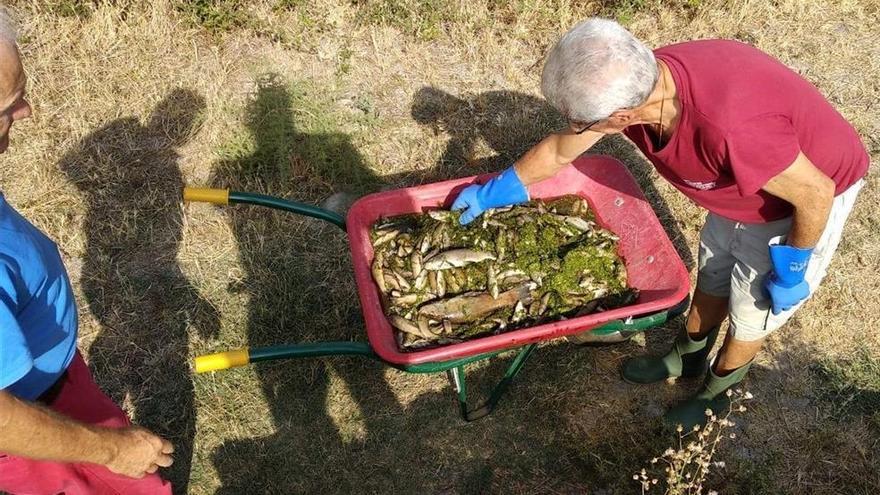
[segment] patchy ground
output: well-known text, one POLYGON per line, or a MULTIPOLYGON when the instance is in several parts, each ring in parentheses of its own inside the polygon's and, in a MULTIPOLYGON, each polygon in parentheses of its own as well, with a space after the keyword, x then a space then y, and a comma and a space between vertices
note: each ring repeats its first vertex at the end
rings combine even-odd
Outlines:
MULTIPOLYGON (((656 429, 661 412, 697 385, 633 387, 618 379, 617 366, 630 355, 665 349, 680 321, 616 348, 581 349, 556 341, 541 347, 492 418, 470 425, 457 420, 451 389, 442 375, 408 375, 358 358, 300 360, 193 377, 188 364, 195 354, 248 345, 365 338, 344 235, 318 222, 250 208, 224 209, 179 203, 183 184, 231 187, 318 203, 338 192, 358 193, 499 169, 561 123, 537 92, 543 55, 559 34, 583 17, 599 13, 617 18, 651 46, 704 37, 738 38, 770 52, 812 81, 859 130, 876 163, 880 155, 880 47, 877 43, 880 3, 873 1, 768 2, 696 0, 618 2, 370 0, 172 2, 41 0, 12 2, 22 25, 22 44, 35 117, 13 128, 11 151, 2 158, 0 186, 10 202, 57 240, 76 285, 82 323, 80 342, 102 386, 141 423, 172 439, 178 448, 175 467, 165 473, 183 493, 632 493, 638 489, 630 476, 673 441, 656 429)), ((719 454, 727 466, 714 474, 709 487, 724 493, 873 493, 880 489, 880 296, 880 223, 877 167, 873 168, 824 287, 787 327, 773 336, 746 383, 757 398, 737 426, 738 437, 719 454)), ((690 269, 703 214, 658 178, 641 156, 623 140, 614 137, 595 150, 617 156, 633 169, 690 269)), ((503 372, 504 360, 473 368, 479 384, 487 385, 503 372)))

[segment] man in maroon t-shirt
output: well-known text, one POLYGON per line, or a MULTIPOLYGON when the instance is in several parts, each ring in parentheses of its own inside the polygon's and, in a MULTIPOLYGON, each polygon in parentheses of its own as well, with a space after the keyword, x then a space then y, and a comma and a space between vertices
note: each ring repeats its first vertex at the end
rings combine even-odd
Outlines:
POLYGON ((633 141, 667 181, 709 212, 700 240, 698 280, 686 324, 667 355, 631 359, 621 371, 626 381, 645 384, 681 376, 706 378, 698 394, 667 412, 666 420, 688 427, 705 422, 704 410, 726 407, 726 391, 742 380, 767 335, 783 325, 821 283, 870 163, 867 153, 855 130, 811 84, 773 58, 748 45, 734 41, 710 40, 687 42, 651 51, 615 22, 593 18, 580 23, 563 36, 548 55, 542 77, 542 90, 547 100, 567 118, 570 128, 546 138, 488 184, 469 186, 456 200, 452 208, 463 210, 462 223, 469 222, 485 210, 528 200, 527 186, 554 175, 607 134, 623 133, 633 141), (723 321, 729 317, 729 327, 724 344, 710 364, 707 359, 723 321))

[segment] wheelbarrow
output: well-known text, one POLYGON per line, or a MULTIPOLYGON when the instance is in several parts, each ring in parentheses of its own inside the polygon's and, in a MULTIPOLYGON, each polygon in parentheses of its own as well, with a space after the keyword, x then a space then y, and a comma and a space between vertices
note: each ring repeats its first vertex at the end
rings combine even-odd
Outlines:
POLYGON ((258 194, 217 189, 184 188, 184 201, 220 204, 252 204, 300 214, 329 222, 348 232, 356 283, 366 327, 367 341, 336 341, 291 344, 232 350, 195 357, 195 371, 201 374, 256 362, 294 358, 354 355, 375 359, 395 368, 412 373, 446 372, 457 396, 461 416, 466 421, 473 421, 491 413, 508 387, 539 343, 564 337, 575 337, 586 332, 605 335, 639 332, 662 324, 686 310, 690 288, 688 272, 635 180, 622 163, 608 156, 584 156, 553 177, 530 187, 530 197, 547 199, 575 193, 588 201, 599 224, 619 236, 619 252, 625 263, 629 286, 638 289, 640 295, 633 304, 610 310, 537 325, 444 346, 410 351, 399 348, 392 328, 383 311, 378 290, 372 278, 370 266, 374 255, 369 236, 370 225, 382 218, 449 206, 460 190, 470 184, 488 180, 492 175, 470 177, 371 194, 355 201, 345 218, 336 213, 310 205, 258 194), (474 408, 469 407, 465 365, 492 358, 507 351, 517 352, 500 381, 493 387, 484 403, 474 408))

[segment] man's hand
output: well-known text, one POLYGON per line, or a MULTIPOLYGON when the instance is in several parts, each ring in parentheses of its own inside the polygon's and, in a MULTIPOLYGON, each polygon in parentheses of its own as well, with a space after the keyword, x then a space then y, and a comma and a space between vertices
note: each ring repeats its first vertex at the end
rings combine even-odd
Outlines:
POLYGON ((474 184, 464 189, 458 196, 452 206, 451 210, 463 210, 459 222, 464 225, 469 223, 483 213, 486 209, 507 206, 525 202, 529 200, 528 192, 513 167, 509 168, 483 185, 474 184))
POLYGON ((794 162, 765 185, 763 189, 773 195, 788 201, 794 208, 791 230, 787 238, 786 245, 770 245, 769 252, 772 268, 764 282, 764 286, 771 299, 773 315, 777 315, 792 308, 809 296, 810 288, 804 280, 806 269, 813 251, 823 232, 833 203, 835 191, 835 183, 815 166, 803 153, 799 153, 794 162))
POLYGON ((172 456, 173 448, 171 443, 142 428, 136 427, 130 427, 123 429, 106 431, 112 440, 113 452, 110 461, 106 463, 106 467, 115 473, 134 478, 140 478, 157 471, 159 467, 169 467, 173 462, 172 456))
POLYGON ((803 280, 793 287, 785 287, 778 284, 772 274, 765 279, 765 287, 771 299, 771 310, 774 315, 777 315, 792 308, 809 296, 809 285, 803 280))

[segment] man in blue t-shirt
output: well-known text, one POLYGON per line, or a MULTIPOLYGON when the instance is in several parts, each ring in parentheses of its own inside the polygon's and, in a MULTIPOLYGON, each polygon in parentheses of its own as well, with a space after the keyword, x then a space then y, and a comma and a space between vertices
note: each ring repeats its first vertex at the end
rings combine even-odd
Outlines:
MULTIPOLYGON (((125 413, 98 388, 77 349, 77 311, 69 280, 56 245, 15 210, 0 192, 0 490, 12 493, 125 494, 171 494, 171 485, 157 476, 156 471, 171 464, 173 448, 169 442, 144 429, 132 426, 125 413)), ((9 147, 9 131, 14 122, 31 116, 31 108, 25 98, 26 79, 9 20, 0 11, 0 154, 9 147)))

